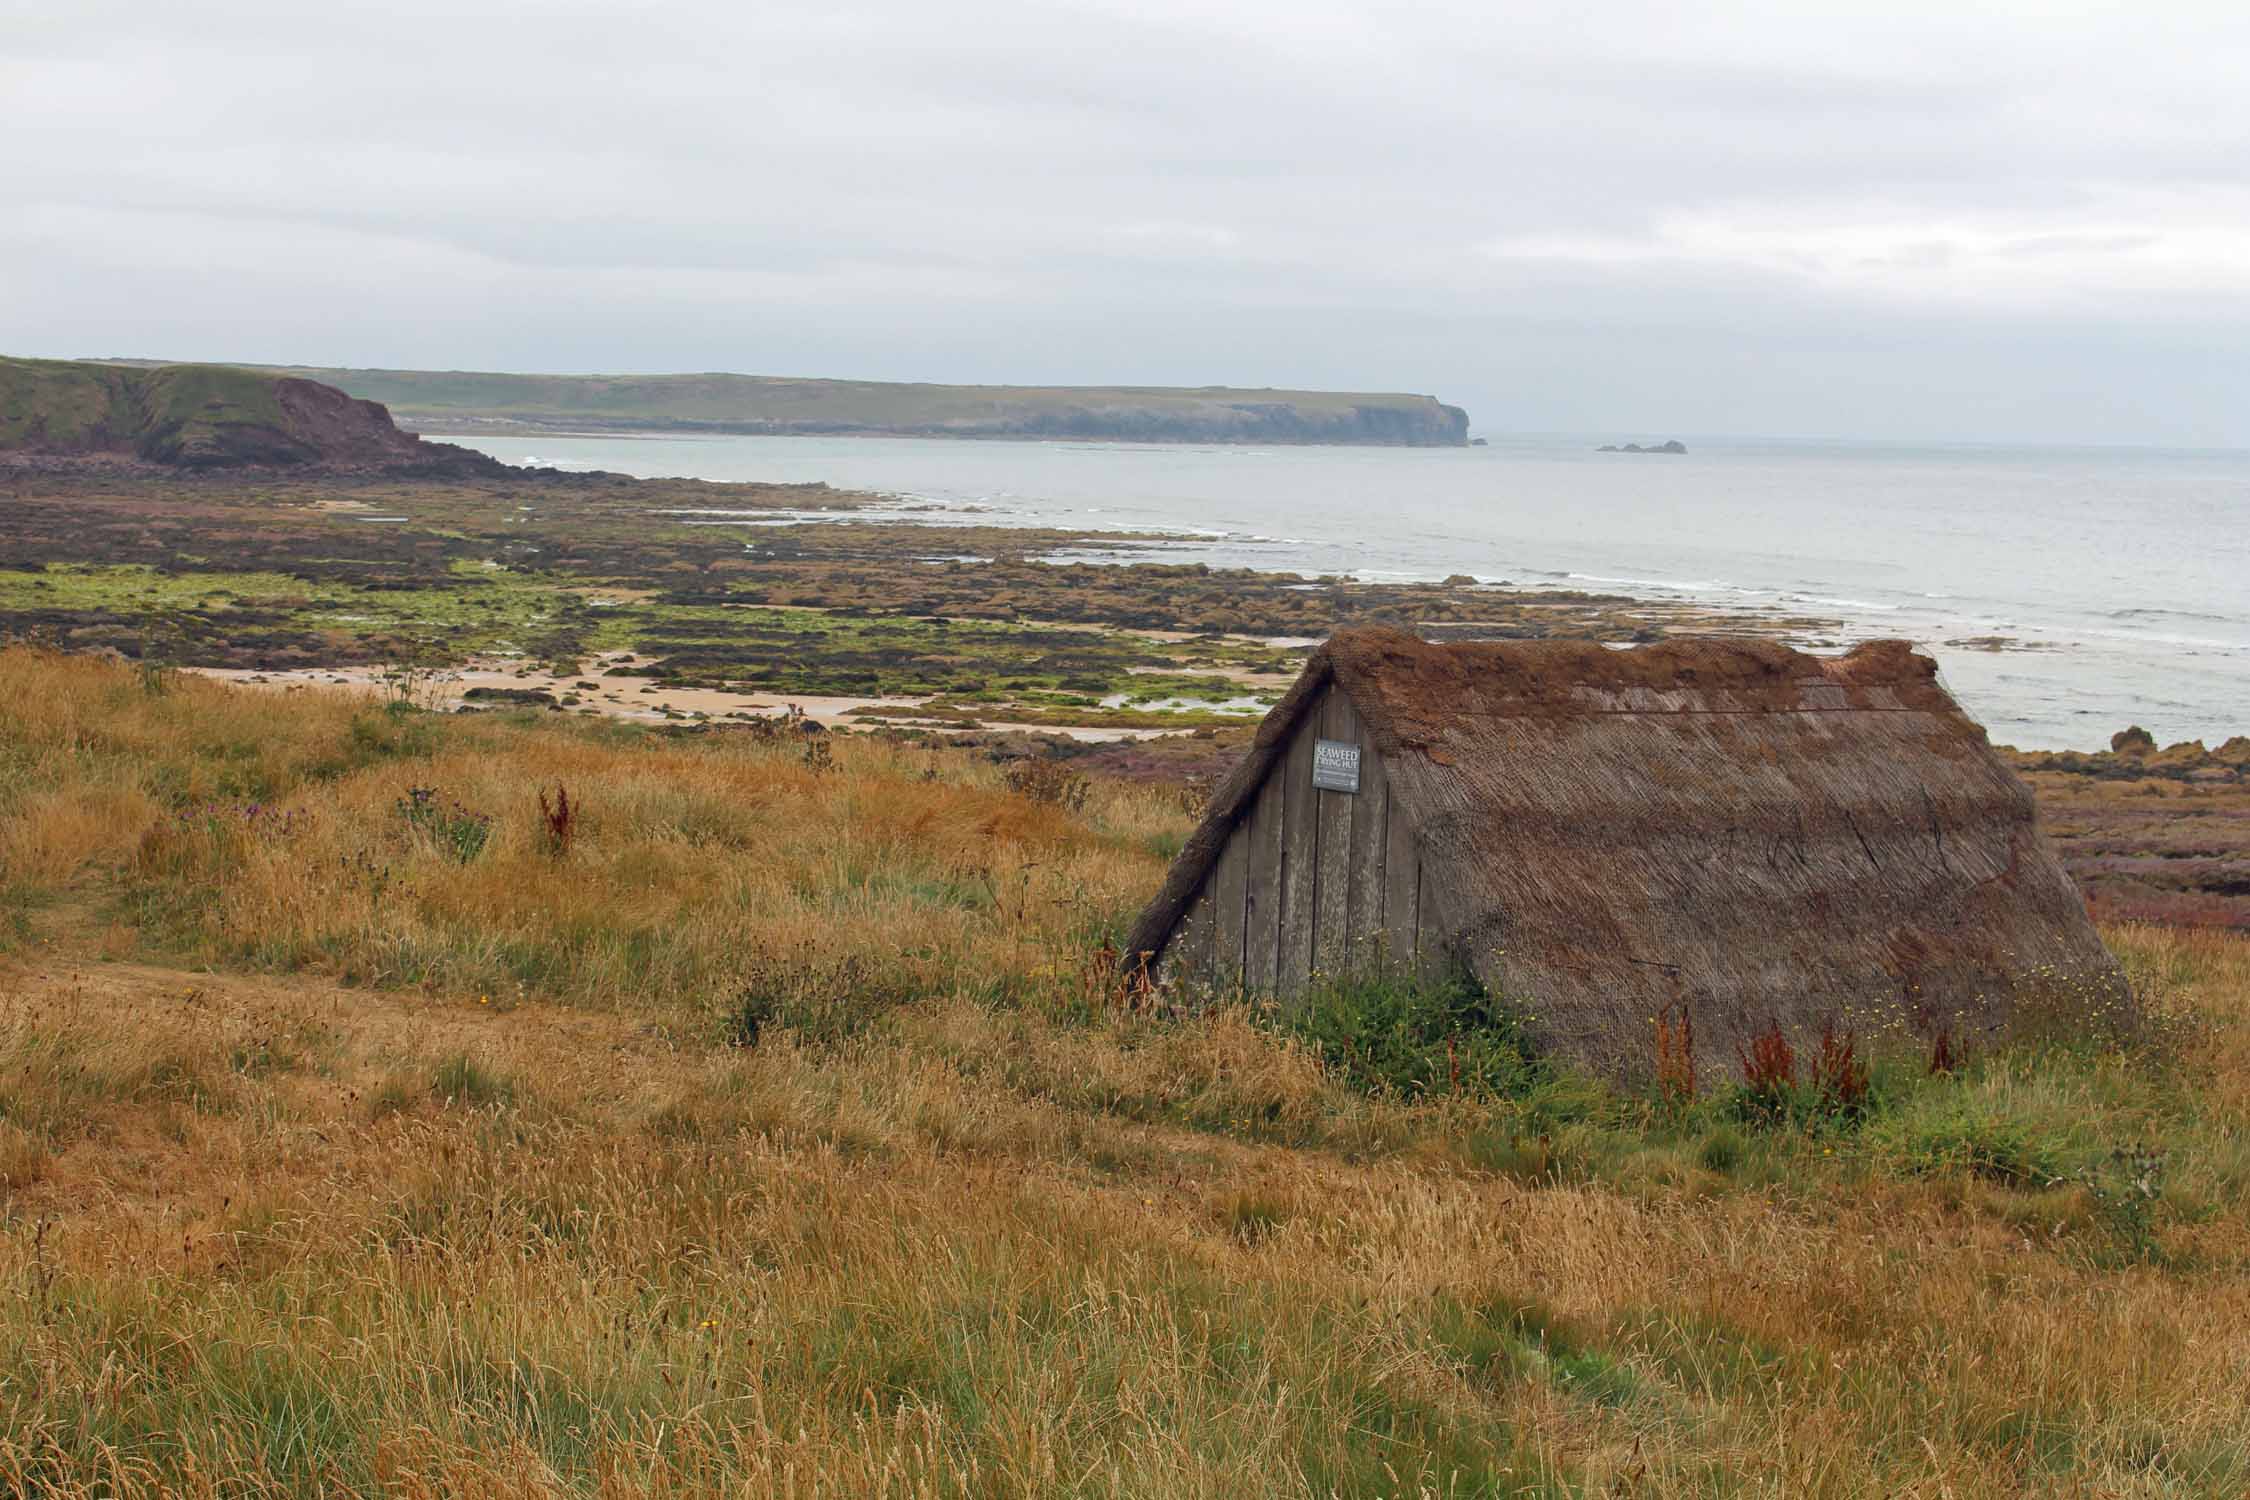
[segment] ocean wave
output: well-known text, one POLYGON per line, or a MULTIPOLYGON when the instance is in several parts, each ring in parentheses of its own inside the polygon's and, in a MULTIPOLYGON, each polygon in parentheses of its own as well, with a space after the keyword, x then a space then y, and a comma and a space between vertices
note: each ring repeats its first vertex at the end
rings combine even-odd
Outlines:
POLYGON ((2099 627, 2088 627, 2076 633, 2102 640, 2139 645, 2154 644, 2196 650, 2207 650, 2231 653, 2250 653, 2250 640, 2229 640, 2159 631, 2125 630, 2112 630, 2099 627))
POLYGON ((1888 614, 1897 612, 1901 605, 1846 596, 1834 596, 1793 589, 1735 584, 1726 580, 1670 579, 1588 574, 1579 572, 1560 573, 1540 572, 1540 576, 1555 577, 1628 589, 1649 589, 1714 598, 1745 600, 1769 599, 1788 604, 1888 614))
POLYGON ((2126 620, 2148 618, 2165 618, 2224 624, 2250 624, 2250 617, 2151 606, 2120 609, 2106 612, 2104 618, 2116 620, 2126 620))
POLYGON ((1893 613, 1900 609, 1899 605, 1841 597, 1832 597, 1800 593, 1791 593, 1781 596, 1789 601, 1817 605, 1830 608, 1867 610, 1882 613, 1893 613))
POLYGON ((1731 585, 1709 581, 1651 579, 1587 574, 1576 572, 1545 572, 1542 576, 1620 587, 1658 589, 1677 592, 1702 593, 1730 589, 1731 585))

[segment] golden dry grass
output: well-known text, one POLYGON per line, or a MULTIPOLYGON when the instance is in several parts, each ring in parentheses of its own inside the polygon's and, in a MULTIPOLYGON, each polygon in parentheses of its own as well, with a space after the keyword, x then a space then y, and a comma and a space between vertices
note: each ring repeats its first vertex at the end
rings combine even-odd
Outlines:
POLYGON ((388 714, 367 697, 309 691, 269 697, 187 677, 151 696, 127 673, 93 661, 15 651, 0 672, 0 711, 11 729, 11 774, 0 787, 0 878, 26 891, 68 886, 81 872, 124 871, 132 921, 198 960, 332 972, 361 982, 512 994, 533 990, 598 1005, 699 1003, 775 969, 828 971, 856 958, 862 984, 899 991, 1044 982, 1068 935, 1106 919, 1138 897, 1161 862, 1150 841, 1177 828, 1178 811, 1158 794, 1106 788, 1076 817, 1008 793, 997 768, 964 757, 852 742, 822 771, 796 750, 727 738, 669 740, 584 722, 541 727, 388 714), (489 846, 464 865, 396 814, 415 786, 494 820, 489 846), (561 783, 583 810, 582 835, 568 860, 550 858, 539 836, 536 797, 561 783))
POLYGON ((985 764, 847 741, 817 774, 789 747, 665 739, 573 725, 407 718, 317 694, 277 701, 186 681, 157 698, 98 663, 0 654, 0 836, 15 951, 0 964, 0 1486, 19 1493, 1444 1495, 2235 1496, 2250 1486, 2250 944, 2214 934, 2112 933, 2164 1023, 2143 1047, 2046 1050, 1984 1060, 1953 1081, 1914 1080, 1863 1131, 1818 1135, 1676 1121, 1569 1079, 1521 1100, 1369 1100, 1238 1011, 1173 1023, 1100 1009, 1083 950, 1152 886, 1185 817, 1155 795, 1102 787, 1076 816, 1011 798, 985 764), (1959 1141, 2016 1143, 2076 1170, 2136 1142, 2164 1153, 2163 1195, 2135 1240, 2084 1177, 2029 1181, 1947 1156, 1959 1141), (414 784, 497 815, 489 848, 459 865, 393 811, 414 784), (531 788, 562 778, 590 817, 568 861, 540 851, 531 788), (749 997, 771 1004, 756 1047, 727 1046, 725 1018, 749 997))

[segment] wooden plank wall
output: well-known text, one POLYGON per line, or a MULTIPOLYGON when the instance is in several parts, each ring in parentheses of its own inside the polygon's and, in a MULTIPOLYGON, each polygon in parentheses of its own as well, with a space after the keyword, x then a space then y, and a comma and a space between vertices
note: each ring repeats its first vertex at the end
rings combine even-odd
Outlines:
MULTIPOLYGON (((1351 933, 1349 921, 1349 895, 1352 882, 1353 824, 1365 798, 1360 794, 1316 790, 1317 812, 1315 891, 1312 912, 1315 975, 1332 978, 1344 976, 1351 967, 1351 933)), ((1318 737, 1357 743, 1360 739, 1358 719, 1347 695, 1332 688, 1325 694, 1318 721, 1318 737)), ((1363 746, 1361 760, 1363 778, 1368 755, 1363 746)))
POLYGON ((1282 778, 1284 819, 1281 855, 1281 900, 1278 915, 1276 994, 1295 994, 1306 987, 1314 963, 1314 914, 1319 795, 1310 785, 1315 733, 1332 690, 1319 702, 1309 706, 1287 751, 1275 763, 1275 773, 1282 778))
POLYGON ((1166 979, 1185 978, 1220 994, 1293 995, 1318 976, 1339 977, 1391 972, 1440 976, 1448 966, 1434 892, 1427 892, 1410 820, 1395 802, 1388 772, 1346 695, 1332 687, 1312 706, 1256 796, 1250 800, 1167 946, 1161 967, 1166 979), (1361 745, 1361 785, 1357 794, 1315 789, 1311 782, 1314 742, 1325 737, 1361 745))
POLYGON ((1286 775, 1269 775, 1253 804, 1241 833, 1249 845, 1245 889, 1245 944, 1244 989, 1253 994, 1270 994, 1276 991, 1282 924, 1283 864, 1285 801, 1289 793, 1286 775))

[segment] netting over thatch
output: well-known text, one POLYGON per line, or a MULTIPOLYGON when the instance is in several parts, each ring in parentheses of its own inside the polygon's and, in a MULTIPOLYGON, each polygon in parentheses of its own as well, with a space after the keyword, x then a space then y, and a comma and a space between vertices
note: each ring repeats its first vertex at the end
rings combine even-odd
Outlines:
POLYGON ((1644 1068, 1658 1010, 1683 1004, 1693 1012, 1701 1052, 1730 1057, 1737 1039, 1773 1021, 1804 1034, 1823 1025, 1945 1027, 1964 1039, 2002 1027, 2025 1002, 2091 1015, 2125 1005, 2125 984, 2036 824, 2030 793, 1935 679, 1935 663, 1892 640, 1822 659, 1767 641, 1705 639, 1619 651, 1584 642, 1430 644, 1395 629, 1341 631, 1313 655, 1298 683, 1269 717, 1130 939, 1133 952, 1158 954, 1303 713, 1331 680, 1348 694, 1407 814, 1453 950, 1489 987, 1525 1005, 1546 1045, 1608 1067, 1644 1068))

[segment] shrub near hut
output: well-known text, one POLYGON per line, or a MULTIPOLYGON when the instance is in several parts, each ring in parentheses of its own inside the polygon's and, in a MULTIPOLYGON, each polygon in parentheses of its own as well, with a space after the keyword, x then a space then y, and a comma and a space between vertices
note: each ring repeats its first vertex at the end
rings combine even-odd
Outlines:
POLYGON ((1019 795, 1075 812, 1084 808, 1091 786, 1084 775, 1060 760, 1039 756, 1030 756, 1010 762, 1005 773, 1006 784, 1019 795))

